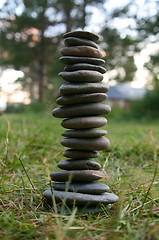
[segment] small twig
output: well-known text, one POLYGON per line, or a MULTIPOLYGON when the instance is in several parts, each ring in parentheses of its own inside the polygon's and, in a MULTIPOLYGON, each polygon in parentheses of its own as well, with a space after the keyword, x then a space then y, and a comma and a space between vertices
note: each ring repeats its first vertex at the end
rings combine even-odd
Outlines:
MULTIPOLYGON (((157 199, 153 199, 145 203, 144 202, 144 206, 154 201, 155 201, 159 200, 159 198, 155 198, 157 199)), ((137 207, 130 211, 131 212, 133 212, 137 210, 143 206, 141 205, 137 207)))
POLYGON ((88 170, 92 175, 102 178, 109 178, 107 176, 96 174, 91 171, 93 170, 88 169, 88 170))
POLYGON ((37 195, 36 189, 34 187, 33 183, 32 183, 30 178, 27 172, 21 159, 20 156, 19 157, 17 153, 16 155, 20 162, 26 175, 27 176, 30 183, 32 187, 32 188, 37 195))

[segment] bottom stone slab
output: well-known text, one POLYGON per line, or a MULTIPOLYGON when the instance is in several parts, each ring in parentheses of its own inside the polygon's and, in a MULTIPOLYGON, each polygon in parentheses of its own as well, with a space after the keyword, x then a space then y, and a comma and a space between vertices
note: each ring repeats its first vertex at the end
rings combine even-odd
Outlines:
POLYGON ((81 216, 83 215, 92 214, 105 213, 109 211, 110 211, 111 207, 111 204, 110 204, 103 206, 100 204, 97 206, 91 207, 87 206, 83 207, 77 206, 74 208, 74 206, 70 206, 66 205, 62 207, 63 206, 57 206, 56 211, 53 206, 52 207, 53 211, 55 212, 57 211, 58 213, 63 214, 67 214, 71 215, 75 208, 76 214, 81 216))
POLYGON ((99 204, 103 204, 105 205, 114 203, 118 201, 118 196, 114 194, 106 192, 102 194, 96 195, 87 194, 70 192, 58 191, 53 190, 53 194, 50 189, 44 192, 44 196, 49 203, 52 204, 53 200, 52 202, 53 197, 55 198, 55 202, 58 203, 63 203, 63 202, 70 205, 83 206, 81 207, 88 206, 96 206, 99 204))

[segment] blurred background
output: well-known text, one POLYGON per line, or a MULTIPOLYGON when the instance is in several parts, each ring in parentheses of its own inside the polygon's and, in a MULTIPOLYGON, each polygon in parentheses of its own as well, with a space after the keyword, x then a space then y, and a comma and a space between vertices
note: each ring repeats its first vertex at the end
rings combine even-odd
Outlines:
POLYGON ((159 0, 122 0, 118 1, 114 0, 11 0, 0 0, 0 113, 6 112, 24 112, 28 109, 35 112, 43 110, 53 106, 58 95, 58 88, 62 83, 62 79, 58 77, 58 73, 63 70, 64 65, 59 62, 60 50, 63 45, 63 39, 62 35, 66 32, 77 29, 81 29, 94 32, 100 35, 99 46, 103 54, 106 64, 107 73, 104 77, 104 81, 109 83, 110 89, 108 93, 109 98, 109 102, 113 107, 112 115, 120 113, 123 117, 125 113, 130 117, 145 118, 150 117, 159 118, 159 0))

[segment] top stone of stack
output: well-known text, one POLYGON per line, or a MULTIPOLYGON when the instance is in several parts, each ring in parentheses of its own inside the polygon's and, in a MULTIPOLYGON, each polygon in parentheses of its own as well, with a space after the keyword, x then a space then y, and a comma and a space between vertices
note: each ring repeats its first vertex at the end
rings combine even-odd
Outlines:
POLYGON ((87 31, 77 30, 76 31, 70 32, 67 33, 63 35, 64 37, 65 38, 70 37, 81 38, 90 40, 95 42, 99 40, 99 36, 93 33, 87 31))

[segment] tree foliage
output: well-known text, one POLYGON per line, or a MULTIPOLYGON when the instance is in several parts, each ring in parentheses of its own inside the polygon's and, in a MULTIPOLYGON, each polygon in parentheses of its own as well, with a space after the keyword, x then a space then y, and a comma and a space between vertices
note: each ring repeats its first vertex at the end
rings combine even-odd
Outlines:
MULTIPOLYGON (((149 56, 149 61, 145 63, 144 67, 145 66, 151 75, 152 81, 151 81, 154 88, 158 90, 157 91, 158 93, 159 85, 159 64, 158 66, 159 60, 159 47, 157 46, 158 42, 159 32, 159 2, 158 0, 153 2, 154 5, 153 14, 151 14, 151 16, 148 14, 140 19, 137 20, 137 29, 139 38, 144 44, 145 45, 151 44, 151 46, 155 44, 156 44, 156 51, 152 52, 149 56)), ((146 2, 148 5, 148 6, 153 3, 150 0, 150 2, 146 0, 146 2)), ((149 11, 151 9, 150 7, 149 11)))
POLYGON ((21 69, 25 73, 25 77, 19 80, 26 89, 30 90, 30 94, 32 98, 39 96, 39 100, 43 102, 44 96, 44 89, 51 83, 52 77, 50 77, 50 73, 54 76, 60 68, 58 63, 59 53, 59 47, 61 43, 61 32, 57 29, 62 29, 63 33, 82 26, 84 28, 87 21, 87 14, 86 7, 96 3, 97 6, 104 2, 102 0, 98 1, 92 0, 82 1, 68 0, 67 1, 61 0, 20 0, 16 0, 12 1, 8 0, 5 4, 1 13, 1 22, 3 26, 1 29, 1 43, 2 59, 1 64, 7 66, 11 66, 17 69, 21 69), (20 13, 16 13, 18 8, 22 10, 20 13))
MULTIPOLYGON (((138 46, 139 41, 143 41, 153 36, 158 36, 159 17, 157 12, 151 19, 147 17, 140 18, 136 15, 132 16, 130 9, 134 3, 130 3, 120 8, 115 8, 110 13, 105 6, 108 0, 35 0, 7 0, 0 12, 0 34, 1 66, 11 67, 24 71, 24 77, 18 80, 21 84, 23 88, 29 91, 31 99, 39 98, 39 101, 43 101, 48 94, 49 89, 57 89, 60 81, 57 77, 58 72, 64 67, 59 62, 60 50, 62 43, 62 34, 66 32, 79 28, 85 29, 88 26, 91 19, 92 13, 95 8, 101 11, 101 15, 104 24, 101 26, 99 34, 103 36, 101 47, 106 53, 106 67, 108 71, 114 72, 113 77, 116 80, 121 82, 133 80, 136 72, 136 66, 134 62, 134 55, 139 50, 138 46), (132 18, 136 22, 135 31, 139 33, 136 38, 127 33, 122 34, 113 24, 113 20, 126 19, 132 18)), ((157 71, 158 69, 158 55, 153 55, 145 66, 155 75, 154 78, 158 79, 157 71)), ((132 30, 130 26, 128 30, 132 30)))

